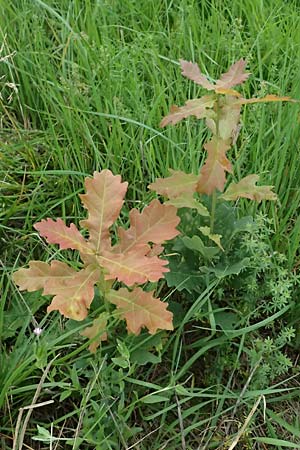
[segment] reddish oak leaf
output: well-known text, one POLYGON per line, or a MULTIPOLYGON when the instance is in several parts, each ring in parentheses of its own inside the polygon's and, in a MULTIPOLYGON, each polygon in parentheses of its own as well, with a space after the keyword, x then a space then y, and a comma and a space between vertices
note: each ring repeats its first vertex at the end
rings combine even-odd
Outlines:
POLYGON ((91 265, 84 269, 78 272, 62 262, 58 261, 53 261, 49 264, 39 261, 31 261, 28 269, 21 269, 14 274, 13 278, 15 282, 22 290, 33 291, 43 289, 43 295, 55 295, 52 302, 48 308, 48 312, 57 309, 64 315, 75 320, 82 320, 87 316, 87 311, 94 296, 93 286, 97 281, 99 277, 99 269, 91 265))
POLYGON ((105 169, 100 173, 94 172, 94 178, 86 178, 85 184, 86 188, 86 194, 80 195, 83 205, 88 211, 88 218, 80 222, 80 225, 88 229, 90 237, 89 241, 98 255, 104 249, 110 248, 110 236, 109 229, 119 215, 123 202, 124 197, 127 190, 127 182, 121 183, 121 176, 114 176, 110 171, 105 169))
POLYGON ((218 129, 217 131, 216 121, 210 117, 206 118, 206 123, 207 127, 211 130, 214 135, 218 135, 224 141, 232 139, 234 137, 239 124, 240 115, 241 107, 241 103, 237 101, 238 100, 230 95, 229 95, 224 98, 222 105, 220 103, 218 118, 218 129))
POLYGON ((31 261, 29 264, 29 269, 21 269, 16 272, 13 277, 15 282, 20 288, 22 290, 32 291, 44 289, 44 295, 53 295, 56 293, 55 289, 51 289, 52 284, 57 285, 62 284, 63 286, 66 280, 72 279, 77 272, 72 268, 63 262, 54 260, 50 264, 39 261, 31 261))
POLYGON ((149 257, 153 256, 157 256, 161 254, 163 252, 164 248, 161 244, 153 244, 146 255, 149 257))
POLYGON ((45 294, 56 294, 46 311, 50 312, 54 310, 59 310, 60 313, 66 317, 79 321, 84 319, 87 317, 87 313, 94 296, 94 286, 98 279, 100 274, 98 268, 91 265, 86 268, 74 273, 74 275, 61 282, 52 278, 45 287, 45 294))
POLYGON ((181 171, 177 171, 169 169, 171 176, 166 178, 159 178, 153 183, 148 186, 149 189, 169 198, 169 199, 173 199, 184 193, 191 193, 193 194, 196 190, 198 180, 198 176, 191 174, 187 174, 181 171))
POLYGON ((167 304, 153 297, 153 292, 144 292, 141 288, 136 288, 131 292, 123 288, 122 288, 117 291, 111 291, 108 295, 108 300, 117 306, 117 310, 122 318, 126 320, 128 332, 138 335, 143 327, 147 327, 150 334, 154 334, 159 329, 173 330, 172 318, 173 314, 169 311, 167 311, 167 304))
POLYGON ((207 151, 208 155, 205 163, 200 171, 200 175, 197 187, 197 191, 200 193, 210 194, 216 189, 222 192, 223 191, 226 179, 225 172, 231 172, 232 170, 230 161, 227 159, 226 154, 230 147, 227 142, 217 138, 218 137, 213 137, 204 147, 207 151))
MULTIPOLYGON (((120 213, 127 187, 127 183, 122 183, 120 176, 114 176, 108 169, 99 173, 95 172, 93 178, 87 178, 85 182, 86 193, 80 196, 83 204, 88 212, 88 218, 79 222, 89 231, 89 239, 85 240, 74 224, 67 226, 60 218, 56 221, 51 219, 43 220, 34 226, 50 244, 58 244, 61 249, 71 248, 79 251, 83 262, 83 268, 78 271, 59 261, 53 261, 49 264, 39 261, 30 262, 29 269, 19 269, 14 275, 14 279, 21 289, 31 291, 43 289, 43 294, 54 296, 47 312, 58 310, 65 316, 75 320, 84 320, 94 296, 94 287, 96 283, 104 297, 111 288, 114 280, 118 280, 130 286, 136 283, 154 282, 160 279, 169 269, 165 267, 169 262, 158 257, 164 248, 160 244, 180 234, 176 228, 179 223, 175 206, 161 204, 158 200, 153 200, 141 213, 135 209, 130 212, 130 227, 126 230, 119 228, 119 243, 112 248, 110 235, 111 227, 120 213)), ((91 328, 85 332, 87 336, 93 336, 99 329, 100 323, 96 322, 91 328)), ((96 343, 91 347, 92 351, 97 347, 96 343)), ((161 326, 157 322, 157 329, 161 326)))
POLYGON ((149 245, 140 245, 125 253, 113 253, 104 251, 102 255, 97 258, 100 265, 109 271, 105 276, 107 280, 115 278, 129 286, 131 286, 136 283, 140 284, 148 281, 155 282, 164 276, 162 275, 170 270, 165 267, 169 261, 161 259, 156 256, 151 257, 147 256, 150 250, 149 245))
POLYGON ((93 353, 95 353, 101 342, 102 341, 106 341, 107 339, 107 334, 105 331, 107 325, 108 315, 107 313, 102 313, 94 320, 92 326, 86 327, 82 332, 81 330, 80 335, 86 337, 92 341, 90 345, 89 346, 89 350, 93 353))
POLYGON ((172 106, 169 114, 163 118, 160 124, 161 127, 165 127, 166 125, 170 124, 174 125, 182 120, 191 116, 195 116, 198 120, 199 119, 216 115, 212 109, 216 100, 213 96, 207 95, 200 98, 187 101, 184 106, 179 107, 175 105, 172 106))
POLYGON ((222 74, 219 80, 216 81, 216 89, 229 89, 237 85, 239 85, 246 81, 250 75, 250 72, 245 72, 245 68, 247 63, 245 60, 241 59, 233 64, 226 73, 222 74))
POLYGON ((219 130, 218 130, 220 138, 224 140, 232 139, 238 127, 240 116, 241 106, 233 96, 227 96, 223 106, 221 108, 219 118, 219 130))
POLYGON ((179 232, 176 228, 180 221, 179 217, 176 214, 177 210, 174 206, 162 204, 155 198, 141 213, 136 209, 132 209, 129 214, 130 222, 130 228, 126 230, 118 227, 119 244, 113 248, 114 250, 121 253, 131 251, 133 247, 150 243, 160 244, 177 236, 179 232))
POLYGON ((26 290, 30 292, 42 289, 44 288, 45 284, 51 276, 51 266, 47 263, 40 261, 30 261, 29 268, 22 268, 17 271, 13 274, 13 278, 14 282, 18 285, 21 290, 26 290))
POLYGON ((180 59, 179 61, 181 66, 182 71, 182 75, 193 81, 208 90, 213 90, 215 89, 215 85, 209 82, 206 76, 203 75, 200 70, 198 64, 194 63, 180 59))
POLYGON ((222 198, 226 200, 236 200, 241 197, 250 199, 259 202, 263 200, 277 200, 276 194, 271 190, 274 186, 256 186, 257 181, 259 180, 259 175, 253 174, 245 177, 237 183, 231 183, 224 194, 220 196, 222 198))
POLYGON ((55 221, 49 218, 47 220, 43 219, 42 221, 35 224, 34 227, 39 233, 42 237, 46 238, 47 242, 51 244, 58 244, 61 249, 72 249, 79 250, 80 252, 91 253, 93 252, 89 249, 86 241, 73 223, 71 223, 69 227, 64 223, 62 219, 58 219, 55 221))
POLYGON ((208 90, 214 90, 216 93, 228 95, 232 95, 239 98, 241 94, 231 88, 237 85, 241 84, 249 77, 250 73, 244 71, 247 62, 242 59, 232 65, 229 70, 225 73, 221 75, 220 79, 214 84, 208 81, 207 77, 202 74, 197 64, 183 60, 180 60, 182 70, 182 74, 191 80, 208 90))

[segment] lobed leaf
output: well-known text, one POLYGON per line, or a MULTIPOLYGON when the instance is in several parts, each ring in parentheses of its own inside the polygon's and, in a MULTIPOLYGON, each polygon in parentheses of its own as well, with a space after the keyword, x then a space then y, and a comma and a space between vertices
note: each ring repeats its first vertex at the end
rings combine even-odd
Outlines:
POLYGON ((296 100, 288 96, 283 96, 281 97, 276 95, 270 94, 264 97, 260 98, 251 98, 247 99, 243 98, 238 99, 237 102, 241 104, 241 105, 246 104, 260 103, 269 102, 278 102, 285 101, 296 102, 296 100))
POLYGON ((111 171, 106 169, 100 172, 94 172, 94 178, 86 178, 85 184, 86 190, 86 194, 80 195, 83 205, 88 211, 88 218, 80 222, 80 225, 89 230, 89 242, 98 255, 104 250, 110 249, 110 236, 109 229, 118 217, 123 203, 128 184, 127 182, 121 182, 121 176, 114 176, 111 171))
POLYGON ((47 310, 48 312, 57 309, 64 315, 75 320, 82 320, 87 316, 87 311, 94 296, 94 291, 93 286, 98 281, 100 274, 98 268, 92 265, 78 272, 64 263, 59 261, 54 260, 49 264, 39 261, 30 261, 28 269, 19 269, 13 276, 15 283, 19 286, 21 290, 33 291, 43 289, 43 295, 55 295, 47 310))
POLYGON ((259 175, 253 174, 245 177, 237 183, 231 183, 224 194, 219 197, 225 200, 236 200, 241 197, 250 199, 259 202, 263 200, 277 200, 277 196, 272 190, 273 186, 255 186, 259 179, 259 175))
POLYGON ((90 340, 92 340, 92 341, 88 348, 93 353, 95 353, 101 342, 107 340, 107 334, 105 331, 107 326, 108 314, 106 313, 102 313, 94 320, 92 326, 86 327, 82 332, 81 330, 80 335, 86 337, 90 340))
POLYGON ((164 266, 168 265, 168 261, 161 259, 156 256, 151 257, 147 256, 150 250, 149 245, 142 245, 134 248, 132 250, 125 253, 112 253, 107 251, 103 251, 102 255, 97 257, 99 265, 105 268, 109 272, 105 275, 105 279, 117 279, 129 286, 131 286, 136 283, 144 283, 147 281, 155 282, 162 278, 164 273, 170 270, 164 266))
POLYGON ((227 142, 217 138, 218 137, 214 137, 208 142, 204 146, 208 154, 205 164, 201 167, 199 180, 197 186, 197 192, 201 193, 210 194, 216 189, 222 192, 223 191, 226 180, 225 172, 232 172, 231 162, 227 159, 226 154, 230 147, 227 142))
POLYGON ((71 249, 78 250, 85 253, 92 253, 88 246, 87 242, 72 222, 69 227, 59 218, 55 221, 49 218, 47 219, 43 219, 42 221, 35 224, 34 227, 39 233, 42 237, 46 238, 46 241, 51 244, 58 244, 61 249, 71 249))
POLYGON ((177 210, 174 206, 162 204, 156 199, 151 201, 149 205, 145 207, 141 213, 136 209, 132 209, 129 214, 130 222, 130 228, 126 230, 122 228, 118 228, 119 241, 118 245, 113 248, 116 251, 121 253, 130 251, 137 246, 150 243, 160 244, 177 236, 179 232, 176 228, 181 220, 176 214, 177 210))
POLYGON ((250 72, 245 72, 246 61, 242 59, 232 65, 226 73, 222 74, 219 80, 214 84, 208 81, 207 77, 202 74, 197 64, 187 61, 183 60, 179 60, 182 70, 182 74, 191 80, 208 90, 214 90, 217 94, 232 95, 236 97, 240 97, 242 95, 240 93, 232 89, 231 88, 237 85, 241 84, 250 76, 250 72))
POLYGON ((146 256, 150 257, 153 256, 158 256, 163 252, 164 248, 161 244, 153 244, 147 253, 146 256))
POLYGON ((99 268, 92 265, 90 265, 84 269, 83 269, 78 272, 74 271, 73 275, 62 279, 58 277, 57 279, 53 278, 45 285, 44 294, 56 294, 47 309, 47 313, 57 309, 64 316, 74 320, 83 320, 87 317, 87 313, 94 296, 94 287, 100 276, 99 268))
POLYGON ((239 85, 246 81, 250 75, 250 72, 245 72, 245 68, 247 64, 246 60, 241 59, 236 62, 231 66, 227 72, 221 75, 220 79, 216 81, 216 89, 229 89, 237 85, 239 85))
POLYGON ((177 171, 169 169, 172 176, 165 178, 159 178, 153 183, 148 186, 149 189, 154 191, 161 195, 168 197, 169 199, 173 199, 179 196, 184 193, 191 193, 193 194, 196 190, 198 180, 198 176, 193 174, 187 174, 181 171, 177 171))
POLYGON ((153 292, 144 292, 141 288, 137 287, 131 292, 124 288, 122 288, 117 291, 111 290, 107 297, 110 302, 116 305, 121 317, 126 320, 128 332, 138 335, 143 327, 147 327, 150 334, 156 333, 158 329, 173 330, 173 326, 172 322, 173 314, 169 311, 167 311, 167 304, 153 297, 153 292))
POLYGON ((219 128, 218 130, 220 138, 224 140, 232 139, 238 127, 240 118, 241 106, 233 96, 227 96, 224 105, 220 108, 219 123, 219 128))
POLYGON ((198 99, 188 100, 184 106, 179 107, 175 105, 171 106, 170 113, 164 117, 160 124, 161 127, 165 127, 166 125, 170 124, 174 125, 182 120, 191 116, 194 116, 198 119, 214 116, 216 114, 211 109, 214 105, 216 100, 213 96, 207 95, 198 99))
MULTIPOLYGON (((13 275, 13 281, 18 285, 21 290, 26 290, 30 292, 38 290, 43 289, 46 283, 51 276, 51 271, 53 274, 53 265, 52 267, 47 263, 40 261, 29 261, 29 268, 22 268, 16 271, 13 275)), ((63 265, 69 268, 65 263, 59 263, 63 265)), ((52 266, 54 262, 53 260, 52 266)))
POLYGON ((207 208, 195 198, 194 197, 194 193, 190 192, 184 192, 178 196, 166 202, 165 203, 165 204, 169 204, 174 206, 179 209, 180 208, 187 208, 196 209, 200 215, 208 217, 209 216, 209 212, 207 208))
MULTIPOLYGON (((30 261, 29 268, 18 270, 13 277, 20 289, 31 291, 43 289, 43 294, 54 296, 47 310, 49 312, 57 309, 62 315, 75 320, 82 320, 86 318, 89 307, 94 297, 94 287, 96 283, 105 295, 115 279, 130 286, 136 283, 156 282, 169 270, 166 266, 169 262, 158 257, 163 248, 160 244, 180 234, 176 228, 180 221, 176 214, 177 210, 174 206, 161 204, 158 200, 153 200, 141 213, 134 208, 130 213, 130 227, 126 230, 119 228, 119 243, 112 248, 110 237, 110 228, 119 215, 127 188, 127 183, 122 183, 120 176, 115 176, 107 169, 99 173, 95 171, 93 177, 85 180, 86 192, 80 196, 83 204, 88 212, 88 217, 79 223, 89 231, 89 239, 85 240, 74 224, 68 226, 60 219, 55 220, 49 219, 43 220, 34 226, 49 243, 58 244, 61 249, 71 248, 79 251, 85 267, 78 272, 61 261, 53 261, 49 264, 39 261, 30 261)), ((162 311, 167 307, 155 298, 150 306, 148 294, 136 297, 138 310, 145 308, 144 316, 140 316, 140 326, 148 326, 151 331, 161 328, 172 329, 171 313, 162 311), (150 323, 159 309, 163 312, 161 322, 156 319, 156 326, 150 323)), ((84 331, 83 335, 94 338, 102 326, 107 326, 100 318, 93 325, 84 331)), ((93 352, 104 337, 103 334, 90 347, 93 352)))
POLYGON ((195 63, 180 59, 179 61, 181 66, 182 71, 182 75, 193 81, 208 90, 214 90, 215 88, 214 84, 210 83, 207 78, 207 77, 202 74, 200 70, 198 65, 195 63))

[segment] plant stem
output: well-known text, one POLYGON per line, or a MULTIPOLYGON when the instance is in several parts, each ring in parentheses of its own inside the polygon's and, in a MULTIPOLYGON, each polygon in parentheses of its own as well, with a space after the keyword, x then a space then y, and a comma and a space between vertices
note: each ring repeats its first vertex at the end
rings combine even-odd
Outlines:
POLYGON ((216 205, 217 199, 216 190, 214 190, 212 194, 212 202, 211 206, 210 221, 210 232, 213 233, 214 224, 215 216, 216 205))
MULTIPOLYGON (((216 205, 217 199, 216 190, 214 190, 212 194, 211 214, 210 217, 210 232, 213 233, 215 216, 216 205)), ((217 96, 216 109, 216 138, 218 139, 220 138, 219 131, 219 125, 220 105, 219 96, 217 96)))

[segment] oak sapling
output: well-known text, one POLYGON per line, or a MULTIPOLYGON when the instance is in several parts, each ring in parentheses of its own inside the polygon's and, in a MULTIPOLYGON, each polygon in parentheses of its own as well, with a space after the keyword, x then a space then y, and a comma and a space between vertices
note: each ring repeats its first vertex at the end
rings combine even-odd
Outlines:
POLYGON ((172 106, 170 112, 161 122, 161 127, 173 125, 193 115, 198 119, 205 119, 206 124, 212 135, 211 139, 203 146, 208 156, 198 175, 189 174, 179 171, 171 170, 171 177, 158 179, 148 187, 168 198, 168 204, 174 205, 178 208, 183 207, 197 209, 198 213, 204 216, 210 216, 210 229, 205 228, 205 236, 212 238, 213 234, 215 215, 215 211, 217 199, 228 200, 236 200, 242 197, 257 201, 268 200, 276 200, 277 196, 272 190, 272 186, 259 186, 255 184, 259 181, 259 175, 251 174, 245 177, 237 183, 231 183, 223 194, 227 179, 227 173, 233 174, 234 165, 228 158, 228 152, 236 141, 237 133, 240 127, 239 121, 242 106, 255 103, 285 101, 296 101, 288 97, 281 97, 274 95, 268 95, 262 98, 245 98, 233 88, 245 82, 251 73, 245 72, 246 60, 240 59, 225 73, 215 83, 211 83, 201 72, 197 64, 180 59, 182 75, 211 92, 197 99, 188 100, 183 107, 172 106), (210 212, 200 201, 202 195, 212 196, 210 212))
POLYGON ((79 196, 88 214, 87 219, 81 220, 80 225, 88 230, 89 238, 85 238, 73 223, 69 227, 60 219, 55 220, 49 219, 36 223, 34 227, 49 244, 57 244, 62 249, 78 250, 82 263, 81 268, 77 270, 64 262, 55 260, 50 263, 39 261, 31 261, 28 268, 20 268, 12 277, 21 290, 34 291, 43 289, 43 294, 54 296, 47 310, 49 312, 57 310, 66 317, 80 321, 86 318, 94 296, 94 286, 96 285, 106 301, 117 306, 114 313, 105 312, 95 319, 92 326, 85 329, 81 334, 91 339, 90 350, 94 352, 101 341, 107 338, 106 329, 109 315, 113 315, 126 320, 128 332, 138 335, 144 326, 153 335, 158 329, 173 330, 172 313, 167 310, 167 304, 154 297, 154 292, 145 291, 137 285, 150 281, 156 283, 169 270, 166 266, 168 261, 159 257, 163 249, 162 245, 165 241, 173 238, 179 234, 177 227, 180 221, 176 207, 160 203, 156 198, 141 212, 134 208, 129 212, 130 225, 128 229, 117 227, 117 243, 112 246, 111 227, 119 216, 127 189, 127 182, 122 182, 119 175, 114 175, 108 170, 94 173, 93 178, 86 178, 85 183, 86 193, 79 196), (117 289, 113 287, 115 281, 119 281, 117 289), (119 287, 120 283, 127 287, 119 287))

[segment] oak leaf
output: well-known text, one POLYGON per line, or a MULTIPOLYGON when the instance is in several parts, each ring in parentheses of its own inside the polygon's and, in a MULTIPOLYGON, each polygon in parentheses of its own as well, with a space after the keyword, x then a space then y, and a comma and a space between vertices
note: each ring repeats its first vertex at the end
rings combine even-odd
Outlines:
POLYGON ((245 72, 245 68, 247 64, 246 60, 241 59, 236 62, 231 66, 227 72, 221 75, 220 79, 216 81, 216 89, 230 89, 235 86, 241 84, 249 78, 251 72, 245 72))
POLYGON ((246 61, 242 59, 232 65, 226 73, 222 74, 219 80, 214 84, 208 81, 207 77, 202 74, 197 64, 187 61, 183 60, 179 60, 182 70, 182 75, 193 81, 208 90, 213 90, 217 93, 221 94, 232 95, 238 97, 242 95, 236 91, 231 89, 234 86, 242 84, 250 75, 249 71, 245 73, 246 61))
POLYGON ((182 120, 191 116, 195 116, 198 120, 206 117, 210 117, 216 115, 212 109, 215 103, 216 99, 211 95, 207 95, 200 98, 187 101, 184 106, 179 107, 175 105, 171 106, 170 113, 161 120, 160 126, 164 127, 169 124, 174 125, 182 120))
POLYGON ((32 292, 38 290, 43 289, 45 285, 49 279, 52 271, 51 266, 47 263, 40 261, 30 261, 29 268, 22 268, 17 271, 13 274, 13 281, 19 286, 21 290, 26 290, 32 292))
POLYGON ((148 186, 149 189, 154 191, 161 195, 168 197, 169 199, 173 199, 179 196, 184 193, 191 193, 193 194, 196 190, 198 180, 198 176, 193 174, 187 174, 181 171, 177 171, 170 169, 169 170, 172 176, 164 178, 159 178, 148 186))
POLYGON ((297 101, 288 96, 279 96, 271 94, 269 94, 264 97, 258 98, 251 98, 247 99, 245 98, 241 98, 237 99, 237 102, 241 104, 241 105, 246 104, 262 103, 269 102, 280 102, 284 101, 295 102, 297 101))
POLYGON ((203 75, 200 70, 198 65, 195 63, 180 59, 179 61, 181 66, 182 71, 182 75, 193 81, 208 90, 213 90, 215 89, 215 85, 209 82, 206 76, 203 75))
POLYGON ((95 353, 101 342, 107 340, 107 334, 105 331, 107 324, 108 318, 108 314, 106 313, 101 313, 97 318, 93 320, 93 322, 91 326, 87 327, 82 331, 81 330, 80 335, 86 337, 92 341, 88 348, 93 353, 95 353))
POLYGON ((136 283, 140 284, 148 281, 155 282, 164 276, 162 275, 170 270, 164 266, 168 265, 168 260, 161 259, 156 256, 149 257, 150 246, 146 245, 141 245, 127 252, 121 253, 103 252, 102 255, 97 257, 100 266, 104 267, 109 272, 105 275, 105 279, 117 279, 129 286, 131 286, 136 283))
MULTIPOLYGON (((80 270, 75 270, 67 264, 59 261, 53 261, 49 264, 39 261, 31 261, 28 269, 20 269, 13 276, 15 282, 23 290, 33 291, 43 289, 43 294, 54 296, 47 312, 58 310, 66 317, 76 320, 84 320, 94 296, 94 287, 96 283, 105 298, 115 279, 131 286, 137 283, 156 282, 169 270, 166 266, 169 262, 158 257, 163 250, 162 243, 180 234, 176 228, 180 220, 176 213, 177 209, 173 206, 161 204, 158 200, 153 200, 141 213, 134 208, 129 214, 130 226, 126 231, 121 228, 117 230, 117 245, 112 246, 111 237, 111 227, 119 215, 127 188, 127 183, 123 183, 120 176, 115 176, 107 169, 99 173, 95 172, 93 178, 87 178, 85 182, 86 192, 80 196, 89 216, 79 223, 88 230, 89 236, 86 240, 73 223, 68 227, 61 219, 55 220, 47 219, 37 223, 35 227, 48 243, 59 245, 61 249, 71 249, 79 251, 84 267, 80 270)), ((94 333, 94 328, 85 333, 94 333)))
POLYGON ((57 310, 63 315, 68 318, 79 321, 84 320, 87 316, 88 310, 94 297, 94 286, 99 278, 99 269, 91 265, 77 272, 71 277, 60 284, 55 280, 52 279, 50 284, 46 284, 44 294, 56 294, 47 309, 47 312, 57 310))
POLYGON ((124 201, 124 197, 127 190, 128 182, 121 182, 121 177, 113 175, 109 170, 106 169, 99 173, 94 171, 94 178, 86 178, 85 184, 86 190, 86 194, 80 195, 83 205, 88 211, 88 218, 81 221, 79 224, 89 230, 89 241, 98 255, 104 249, 110 248, 110 228, 118 217, 124 201))
POLYGON ((180 221, 179 217, 176 214, 177 209, 170 205, 162 204, 156 199, 151 201, 149 205, 144 208, 142 212, 140 212, 136 209, 132 209, 129 214, 130 223, 130 227, 126 230, 120 227, 118 229, 119 243, 113 248, 115 252, 127 252, 137 246, 150 243, 160 244, 177 236, 179 232, 176 228, 180 221))
POLYGON ((69 227, 59 218, 55 221, 49 218, 48 219, 44 219, 40 222, 34 224, 34 227, 39 233, 42 237, 46 238, 47 242, 51 244, 58 244, 60 247, 60 249, 72 249, 79 250, 80 252, 91 253, 93 251, 89 249, 86 241, 77 228, 72 222, 69 227))
POLYGON ((194 193, 190 192, 184 192, 178 196, 169 200, 164 204, 168 205, 169 204, 174 206, 179 209, 180 208, 185 208, 196 209, 200 215, 208 217, 209 216, 209 212, 207 208, 194 197, 194 193))
POLYGON ((112 290, 108 295, 108 300, 117 306, 117 312, 126 320, 128 332, 138 335, 140 332, 142 327, 147 327, 150 334, 156 333, 158 329, 173 330, 172 318, 173 314, 169 311, 167 311, 167 304, 153 297, 153 292, 144 292, 141 288, 137 287, 131 292, 124 288, 120 288, 118 291, 112 290))
POLYGON ((216 122, 213 118, 207 117, 206 122, 207 127, 211 130, 214 135, 218 135, 222 140, 232 140, 234 137, 239 126, 240 115, 241 109, 241 105, 235 98, 229 95, 224 98, 223 104, 221 104, 219 108, 218 119, 218 131, 217 129, 216 122))
POLYGON ((19 286, 21 290, 33 291, 43 289, 43 295, 55 295, 47 310, 48 312, 57 309, 64 315, 75 320, 83 320, 87 315, 87 311, 94 296, 94 285, 97 281, 99 277, 99 269, 90 265, 86 268, 78 272, 65 263, 53 260, 50 264, 39 261, 31 261, 28 269, 19 269, 13 276, 15 283, 19 286))
POLYGON ((277 196, 272 190, 273 186, 255 186, 259 179, 259 175, 253 174, 245 177, 237 183, 231 183, 224 194, 223 193, 220 197, 226 200, 236 200, 241 197, 250 199, 259 202, 263 200, 277 200, 277 196))
POLYGON ((231 148, 227 141, 214 137, 208 142, 204 146, 208 154, 205 164, 201 167, 199 179, 197 186, 197 192, 201 193, 210 194, 216 189, 222 192, 226 181, 226 177, 225 172, 232 172, 232 168, 231 164, 226 155, 226 152, 231 148))
POLYGON ((223 105, 220 110, 219 119, 219 127, 218 132, 221 139, 225 140, 232 139, 238 127, 240 118, 241 106, 232 96, 228 96, 225 100, 223 105))

